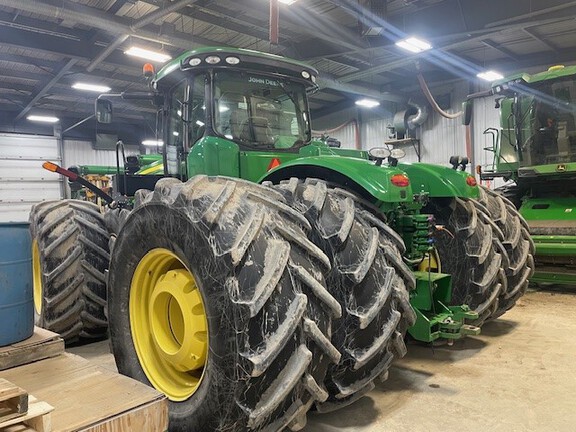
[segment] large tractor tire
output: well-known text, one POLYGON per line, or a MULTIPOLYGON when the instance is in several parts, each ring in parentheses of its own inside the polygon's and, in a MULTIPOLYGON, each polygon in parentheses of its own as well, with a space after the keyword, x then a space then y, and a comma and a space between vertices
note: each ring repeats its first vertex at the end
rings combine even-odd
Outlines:
POLYGON ((493 319, 497 318, 513 307, 518 299, 525 293, 529 283, 529 278, 533 275, 535 267, 534 262, 534 245, 530 237, 528 226, 516 209, 511 201, 488 189, 481 187, 478 202, 484 207, 497 227, 496 231, 499 239, 504 248, 502 261, 507 280, 507 289, 500 293, 498 309, 489 317, 493 319))
POLYGON ((285 204, 282 195, 270 188, 238 179, 198 176, 185 183, 169 178, 160 180, 151 194, 128 216, 115 242, 110 269, 109 310, 111 343, 119 371, 156 388, 169 398, 170 431, 227 431, 300 429, 305 426, 307 412, 315 402, 325 401, 328 396, 323 383, 329 364, 338 362, 341 356, 331 342, 332 320, 341 316, 341 307, 327 290, 323 274, 330 265, 327 256, 307 239, 304 229, 310 227, 305 218, 285 204))
POLYGON ((306 217, 313 227, 309 233, 310 239, 328 255, 333 265, 327 279, 330 291, 341 305, 344 315, 334 328, 333 343, 341 354, 341 361, 331 366, 326 382, 329 395, 328 401, 317 405, 318 411, 325 412, 334 410, 354 402, 374 387, 373 381, 377 378, 386 378, 392 361, 405 355, 404 337, 407 330, 415 321, 415 314, 409 303, 409 289, 414 288, 414 277, 402 260, 403 242, 388 226, 363 208, 355 196, 345 191, 328 187, 325 182, 313 179, 303 181, 293 178, 274 187, 282 192, 290 204, 306 217))
POLYGON ((469 306, 471 310, 477 312, 480 317, 471 324, 480 326, 498 310, 501 293, 506 292, 507 280, 502 265, 503 260, 502 249, 494 235, 492 225, 489 221, 489 215, 485 214, 480 206, 472 200, 456 198, 433 199, 422 212, 435 215, 437 225, 444 227, 436 237, 436 246, 440 263, 439 272, 451 274, 453 292, 451 304, 456 305, 464 304, 469 306))
POLYGON ((45 201, 34 206, 30 214, 30 229, 33 242, 33 264, 35 324, 60 334, 68 344, 82 338, 89 339, 101 338, 106 335, 107 321, 104 312, 106 301, 106 281, 105 272, 109 266, 108 234, 98 207, 92 203, 76 200, 45 201))

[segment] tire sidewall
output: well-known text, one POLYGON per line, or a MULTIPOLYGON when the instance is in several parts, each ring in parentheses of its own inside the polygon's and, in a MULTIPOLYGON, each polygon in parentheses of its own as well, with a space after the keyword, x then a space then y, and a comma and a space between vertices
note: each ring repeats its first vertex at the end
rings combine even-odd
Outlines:
MULTIPOLYGON (((230 304, 226 288, 226 278, 234 271, 226 265, 225 260, 214 259, 214 252, 201 231, 201 226, 192 222, 186 214, 159 203, 142 205, 132 213, 117 238, 111 261, 108 297, 110 332, 113 350, 119 372, 152 386, 139 362, 132 338, 129 311, 131 279, 141 258, 150 250, 156 248, 164 248, 174 252, 193 274, 203 299, 208 323, 209 351, 204 374, 200 386, 188 400, 181 402, 170 402, 170 430, 177 431, 200 430, 214 430, 218 425, 206 424, 205 419, 209 418, 224 407, 239 407, 234 403, 235 385, 238 375, 235 365, 242 365, 241 358, 237 357, 235 322, 242 319, 230 304), (142 232, 150 234, 144 238, 142 232)), ((238 413, 222 412, 221 418, 232 416, 236 417, 238 413)))

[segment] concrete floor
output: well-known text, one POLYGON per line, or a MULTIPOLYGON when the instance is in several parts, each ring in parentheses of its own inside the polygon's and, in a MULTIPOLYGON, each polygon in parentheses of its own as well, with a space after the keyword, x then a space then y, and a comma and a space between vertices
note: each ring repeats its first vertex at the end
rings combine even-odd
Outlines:
MULTIPOLYGON (((483 327, 481 336, 466 339, 448 347, 435 348, 410 344, 408 354, 391 369, 389 381, 377 385, 376 389, 355 404, 337 412, 328 414, 310 414, 308 424, 304 432, 352 431, 357 432, 406 432, 486 431, 495 432, 545 431, 555 432, 576 431, 576 350, 576 289, 571 292, 531 291, 505 317, 483 327)), ((113 358, 108 352, 107 341, 68 350, 115 370, 113 358)))

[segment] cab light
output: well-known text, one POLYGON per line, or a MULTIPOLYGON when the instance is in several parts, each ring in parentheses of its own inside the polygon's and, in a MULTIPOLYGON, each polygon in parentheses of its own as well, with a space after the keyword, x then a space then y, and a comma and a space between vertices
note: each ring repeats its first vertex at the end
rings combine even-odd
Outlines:
POLYGON ((279 166, 280 166, 281 163, 279 159, 277 158, 273 158, 270 163, 268 167, 267 171, 269 171, 279 166))
POLYGON ((218 64, 221 60, 222 59, 218 56, 209 56, 204 60, 209 64, 218 64))
POLYGON ((200 64, 201 63, 201 59, 199 58, 191 58, 188 63, 189 63, 190 66, 196 66, 200 64))
POLYGON ((468 176, 466 179, 466 181, 467 185, 473 187, 477 186, 477 182, 475 178, 472 176, 468 176))
POLYGON ((226 63, 230 64, 231 65, 235 65, 240 63, 240 59, 237 57, 231 56, 226 58, 226 63))
POLYGON ((396 174, 391 177, 391 183, 398 187, 406 187, 410 185, 410 181, 408 177, 406 175, 402 174, 396 174))

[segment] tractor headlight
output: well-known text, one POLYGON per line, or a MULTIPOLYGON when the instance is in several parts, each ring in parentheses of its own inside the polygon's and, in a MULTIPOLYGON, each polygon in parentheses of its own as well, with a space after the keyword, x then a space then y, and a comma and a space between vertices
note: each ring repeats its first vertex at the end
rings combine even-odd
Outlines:
POLYGON ((393 158, 398 160, 404 158, 406 154, 404 150, 398 148, 394 148, 390 153, 390 156, 393 158))
POLYGON ((376 147, 371 149, 368 151, 369 156, 374 159, 384 159, 390 156, 391 152, 388 148, 380 147, 376 147))

